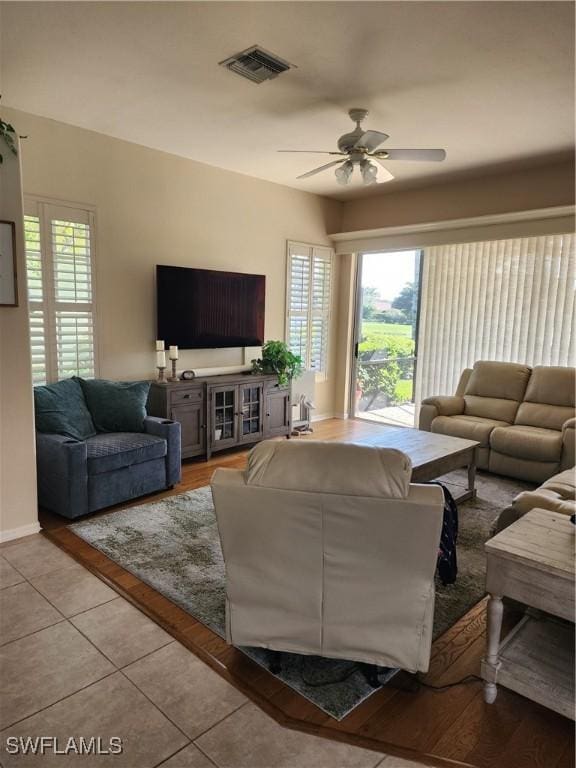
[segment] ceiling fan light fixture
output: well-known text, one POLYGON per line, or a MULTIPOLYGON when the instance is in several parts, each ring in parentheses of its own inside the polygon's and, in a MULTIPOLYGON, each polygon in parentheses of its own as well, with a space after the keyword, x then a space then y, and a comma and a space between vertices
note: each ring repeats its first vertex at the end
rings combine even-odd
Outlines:
POLYGON ((353 169, 353 163, 349 160, 347 160, 335 170, 335 175, 338 183, 344 186, 348 184, 352 175, 353 169))
POLYGON ((377 178, 378 170, 377 166, 372 163, 366 159, 364 159, 360 162, 360 166, 363 182, 365 185, 369 185, 377 183, 377 178))
POLYGON ((337 141, 337 151, 331 150, 277 150, 281 152, 308 152, 312 154, 332 155, 348 159, 329 162, 299 175, 296 179, 306 179, 337 165, 335 176, 338 183, 344 187, 350 183, 355 166, 359 167, 364 186, 392 181, 395 177, 387 168, 388 161, 400 161, 441 162, 446 159, 446 151, 442 149, 380 149, 379 147, 389 138, 388 134, 374 130, 365 130, 360 126, 368 114, 366 109, 353 109, 348 111, 350 117, 356 124, 356 129, 339 137, 337 141))

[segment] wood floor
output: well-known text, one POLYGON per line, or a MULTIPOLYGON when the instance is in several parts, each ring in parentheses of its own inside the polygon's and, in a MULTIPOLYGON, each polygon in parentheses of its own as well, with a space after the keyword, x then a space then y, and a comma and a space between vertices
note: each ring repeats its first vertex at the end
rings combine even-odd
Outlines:
MULTIPOLYGON (((439 691, 423 687, 415 693, 388 685, 373 695, 340 722, 335 721, 224 641, 194 618, 73 534, 65 527, 69 521, 54 515, 44 514, 40 519, 46 535, 143 611, 230 682, 234 684, 281 724, 325 737, 344 741, 436 766, 464 765, 482 768, 572 768, 574 761, 573 723, 501 687, 495 705, 486 705, 483 700, 481 683, 476 681, 439 691)), ((430 670, 424 679, 429 685, 442 686, 472 674, 478 675, 485 642, 485 601, 482 601, 434 643, 430 670)), ((244 468, 247 452, 243 450, 214 456, 210 461, 190 461, 184 464, 182 484, 169 493, 153 495, 154 499, 207 485, 217 466, 244 468)), ((383 427, 374 423, 333 419, 315 424, 314 439, 334 440, 366 437, 383 427)))

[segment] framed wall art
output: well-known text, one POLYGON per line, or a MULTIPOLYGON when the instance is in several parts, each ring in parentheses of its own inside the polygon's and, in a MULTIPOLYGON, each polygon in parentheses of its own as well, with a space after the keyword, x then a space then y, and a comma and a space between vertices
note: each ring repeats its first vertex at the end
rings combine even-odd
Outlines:
POLYGON ((6 221, 0 220, 0 306, 14 307, 18 306, 17 273, 15 241, 15 223, 12 221, 6 221))

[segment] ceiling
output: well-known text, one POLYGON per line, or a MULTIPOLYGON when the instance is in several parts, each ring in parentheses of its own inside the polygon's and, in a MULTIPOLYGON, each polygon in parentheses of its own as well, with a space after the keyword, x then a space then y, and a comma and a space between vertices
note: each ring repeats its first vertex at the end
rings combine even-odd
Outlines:
POLYGON ((2 3, 2 104, 252 176, 339 199, 427 184, 461 175, 476 175, 501 167, 527 167, 573 151, 574 77, 574 5, 570 2, 128 2, 2 3), (443 147, 448 151, 445 163, 388 163, 397 180, 374 188, 338 187, 332 170, 299 182, 294 177, 331 159, 322 155, 278 155, 277 149, 335 149, 338 136, 354 128, 346 113, 349 107, 366 107, 371 112, 364 126, 389 133, 389 148, 443 147), (218 66, 219 61, 256 43, 298 67, 258 86, 218 66))

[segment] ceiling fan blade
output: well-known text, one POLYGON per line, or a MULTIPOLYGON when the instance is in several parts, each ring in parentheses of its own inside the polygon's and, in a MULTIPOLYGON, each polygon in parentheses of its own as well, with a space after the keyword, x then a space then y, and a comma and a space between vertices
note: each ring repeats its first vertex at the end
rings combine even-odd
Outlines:
POLYGON ((376 149, 382 143, 390 137, 386 134, 381 132, 369 130, 364 133, 356 142, 353 149, 362 148, 370 152, 376 149))
POLYGON ((309 177, 314 175, 324 170, 339 164, 346 162, 343 160, 336 160, 316 168, 297 177, 297 179, 301 179, 309 177))
POLYGON ((298 150, 277 150, 277 152, 284 153, 309 153, 320 154, 339 155, 343 156, 346 154, 338 151, 330 151, 298 150))
MULTIPOLYGON (((382 155, 381 159, 390 160, 413 161, 419 161, 440 162, 446 159, 446 152, 442 149, 392 149, 380 151, 382 155)), ((379 151, 373 154, 378 159, 379 151)))
POLYGON ((377 158, 376 158, 378 162, 381 166, 381 170, 379 170, 377 181, 379 183, 384 183, 392 180, 396 177, 383 165, 383 161, 377 158))

